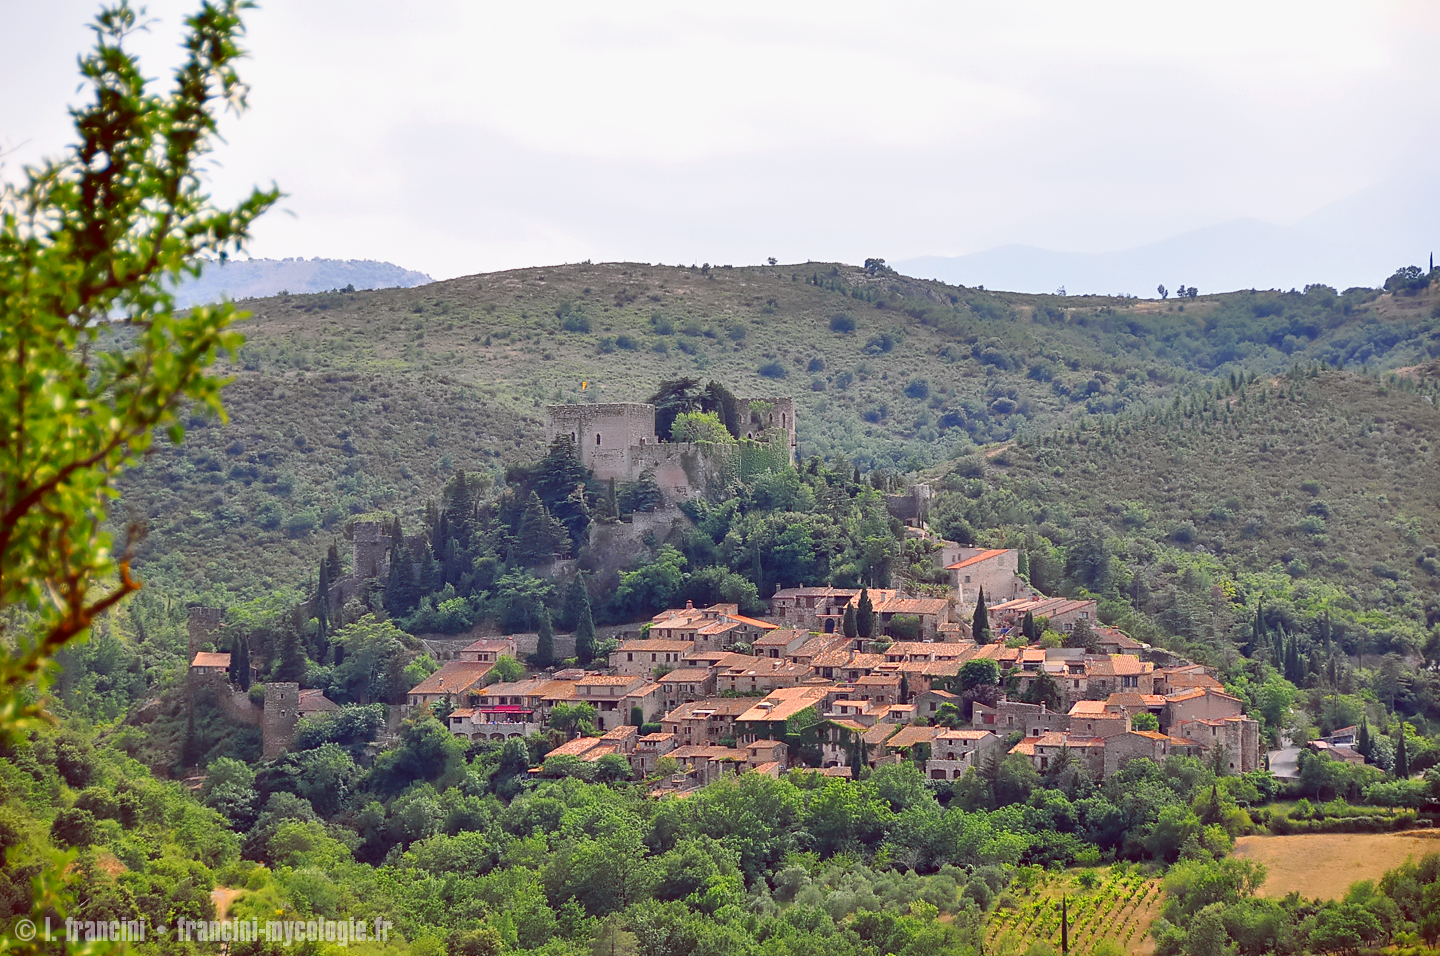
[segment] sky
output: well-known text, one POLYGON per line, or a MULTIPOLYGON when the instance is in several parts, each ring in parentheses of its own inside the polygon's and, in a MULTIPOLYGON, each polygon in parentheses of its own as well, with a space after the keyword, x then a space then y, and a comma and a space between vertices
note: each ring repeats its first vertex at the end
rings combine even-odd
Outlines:
MULTIPOLYGON (((211 170, 216 199, 233 200, 251 185, 277 182, 288 198, 256 227, 251 256, 381 259, 440 278, 588 259, 678 264, 792 262, 962 256, 1015 245, 1069 254, 1115 253, 1238 220, 1398 235, 1417 248, 1424 228, 1364 216, 1356 196, 1440 194, 1436 185, 1439 6, 1420 2, 922 3, 512 3, 267 2, 247 15, 249 112, 226 119, 211 170)), ((65 107, 82 100, 75 58, 89 43, 90 2, 0 0, 0 176, 14 181, 27 163, 59 154, 71 139, 65 107)), ((168 77, 189 3, 151 0, 151 28, 131 41, 149 75, 168 77)))

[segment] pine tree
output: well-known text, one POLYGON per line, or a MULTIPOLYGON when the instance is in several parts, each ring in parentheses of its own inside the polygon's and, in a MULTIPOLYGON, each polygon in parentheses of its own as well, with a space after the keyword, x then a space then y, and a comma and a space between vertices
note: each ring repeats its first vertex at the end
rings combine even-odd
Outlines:
POLYGON ((978 590, 976 606, 972 620, 972 638, 976 644, 984 645, 990 643, 991 638, 990 627, 983 587, 978 590))
POLYGON ((554 644, 554 632, 550 612, 542 603, 538 609, 539 622, 538 627, 537 649, 534 657, 535 665, 540 668, 547 668, 553 666, 555 657, 554 644))
POLYGON ((859 637, 868 639, 873 635, 875 619, 873 605, 866 589, 862 589, 856 614, 856 629, 859 637))
POLYGON ((854 605, 847 604, 843 617, 842 628, 842 633, 846 638, 853 639, 858 636, 858 628, 856 611, 854 605))
POLYGON ((581 593, 583 598, 578 613, 574 634, 577 659, 582 666, 588 665, 594 658, 596 637, 592 611, 587 593, 582 584, 581 593))

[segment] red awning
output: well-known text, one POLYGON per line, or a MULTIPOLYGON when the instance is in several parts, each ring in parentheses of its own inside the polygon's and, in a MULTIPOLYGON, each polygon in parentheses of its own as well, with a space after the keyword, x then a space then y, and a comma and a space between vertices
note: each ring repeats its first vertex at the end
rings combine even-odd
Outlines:
POLYGON ((526 708, 516 705, 498 705, 494 706, 477 708, 477 710, 483 713, 523 713, 528 714, 533 712, 531 708, 526 708))

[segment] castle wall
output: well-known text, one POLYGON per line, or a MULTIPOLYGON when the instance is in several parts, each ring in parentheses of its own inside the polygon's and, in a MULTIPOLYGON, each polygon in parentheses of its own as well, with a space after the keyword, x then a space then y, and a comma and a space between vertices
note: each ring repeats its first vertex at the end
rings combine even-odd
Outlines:
POLYGON ((638 446, 631 449, 631 460, 636 476, 652 468, 667 507, 682 501, 717 493, 739 475, 739 445, 723 443, 680 443, 676 442, 638 446))

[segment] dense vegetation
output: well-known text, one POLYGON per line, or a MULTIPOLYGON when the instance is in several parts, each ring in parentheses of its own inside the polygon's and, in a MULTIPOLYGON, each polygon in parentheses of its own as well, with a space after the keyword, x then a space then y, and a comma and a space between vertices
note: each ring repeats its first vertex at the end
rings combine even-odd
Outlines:
POLYGON ((982 292, 841 265, 688 268, 588 263, 457 279, 407 290, 284 296, 244 303, 255 311, 229 392, 230 427, 195 429, 185 447, 158 455, 125 487, 128 513, 148 520, 152 531, 140 560, 151 580, 182 598, 229 604, 267 593, 311 569, 349 516, 383 508, 413 522, 458 469, 500 483, 509 464, 539 457, 546 402, 645 400, 660 381, 688 377, 723 380, 737 395, 795 395, 801 454, 843 467, 903 473, 938 465, 988 443, 1041 436, 1085 418, 1155 406, 1240 373, 1270 378, 1298 363, 1393 368, 1423 363, 1440 350, 1431 287, 1377 297, 1375 290, 1234 293, 1169 302, 982 292))

